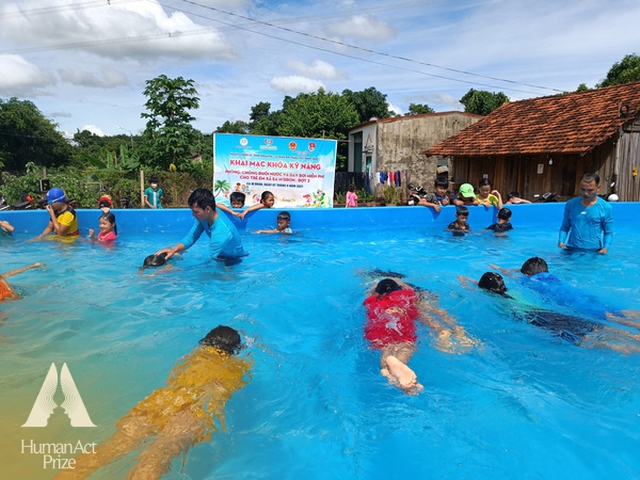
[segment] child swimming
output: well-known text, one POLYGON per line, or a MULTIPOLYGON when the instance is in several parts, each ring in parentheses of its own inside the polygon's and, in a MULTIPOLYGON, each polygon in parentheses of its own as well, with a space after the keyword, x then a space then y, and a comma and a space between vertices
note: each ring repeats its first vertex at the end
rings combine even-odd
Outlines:
POLYGON ((456 345, 465 351, 478 343, 468 336, 463 327, 456 324, 446 311, 439 309, 435 298, 429 298, 429 302, 421 298, 415 289, 398 279, 385 278, 376 285, 368 298, 364 301, 367 317, 367 322, 364 330, 365 338, 373 349, 380 350, 380 373, 388 379, 389 383, 401 389, 404 393, 414 395, 424 388, 417 380, 417 374, 407 365, 414 352, 417 339, 416 320, 420 320, 438 336, 437 348, 447 353, 455 353, 456 345))
POLYGON ((190 448, 196 444, 210 441, 212 434, 219 430, 225 431, 225 406, 232 394, 245 386, 250 380, 251 361, 238 356, 242 347, 240 334, 231 327, 219 325, 208 333, 191 352, 178 361, 167 377, 165 386, 154 391, 141 401, 116 423, 116 431, 106 442, 95 447, 95 453, 91 452, 76 457, 74 470, 61 471, 55 479, 84 479, 100 468, 136 450, 141 450, 134 465, 126 477, 146 480, 157 479, 170 470, 172 460, 182 455, 186 456, 190 448))

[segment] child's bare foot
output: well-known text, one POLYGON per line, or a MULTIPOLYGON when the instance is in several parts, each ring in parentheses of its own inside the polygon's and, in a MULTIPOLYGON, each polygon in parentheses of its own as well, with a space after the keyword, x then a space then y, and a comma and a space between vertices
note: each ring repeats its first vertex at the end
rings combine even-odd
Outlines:
POLYGON ((424 387, 417 382, 417 377, 414 371, 405 364, 400 361, 397 357, 391 355, 384 358, 388 369, 382 369, 381 373, 385 370, 387 370, 389 374, 388 378, 391 383, 409 394, 415 394, 424 387))

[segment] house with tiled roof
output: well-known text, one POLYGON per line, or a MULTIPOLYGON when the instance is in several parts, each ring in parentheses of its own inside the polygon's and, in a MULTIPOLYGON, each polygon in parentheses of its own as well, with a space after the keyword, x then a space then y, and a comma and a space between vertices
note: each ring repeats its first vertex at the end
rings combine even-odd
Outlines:
MULTIPOLYGON (((427 148, 463 130, 484 117, 457 111, 412 115, 379 119, 374 119, 350 129, 349 136, 348 170, 358 181, 355 186, 359 189, 361 180, 366 174, 370 177, 372 191, 380 184, 380 172, 401 172, 402 184, 403 188, 408 182, 422 184, 430 190, 438 171, 438 163, 434 160, 426 159, 421 153, 427 148)), ((444 169, 448 168, 444 165, 439 165, 444 169)), ((406 189, 400 190, 406 193, 406 189)))
POLYGON ((640 201, 640 179, 637 174, 640 167, 640 81, 588 91, 552 96, 506 103, 473 125, 423 152, 429 158, 448 158, 451 162, 451 180, 456 184, 467 182, 477 185, 482 177, 487 176, 492 180, 493 186, 503 193, 518 191, 523 197, 532 200, 535 195, 553 191, 565 199, 579 194, 579 180, 583 173, 597 172, 602 180, 601 193, 617 193, 621 201, 640 201))

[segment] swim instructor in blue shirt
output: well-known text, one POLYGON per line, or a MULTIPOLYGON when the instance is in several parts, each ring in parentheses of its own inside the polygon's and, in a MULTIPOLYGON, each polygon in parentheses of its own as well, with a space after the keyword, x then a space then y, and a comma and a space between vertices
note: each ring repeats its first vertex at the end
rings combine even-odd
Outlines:
POLYGON ((562 224, 560 228, 558 246, 564 249, 592 250, 605 255, 610 247, 613 235, 612 224, 613 226, 612 206, 597 195, 600 188, 600 177, 595 173, 583 175, 580 184, 581 195, 566 202, 562 224))
POLYGON ((156 252, 156 255, 165 254, 167 260, 176 253, 190 248, 196 242, 203 232, 209 237, 209 247, 211 256, 226 259, 233 259, 246 255, 237 229, 227 217, 216 209, 215 197, 210 190, 203 188, 198 188, 189 196, 188 203, 196 220, 190 232, 174 247, 168 247, 156 252))

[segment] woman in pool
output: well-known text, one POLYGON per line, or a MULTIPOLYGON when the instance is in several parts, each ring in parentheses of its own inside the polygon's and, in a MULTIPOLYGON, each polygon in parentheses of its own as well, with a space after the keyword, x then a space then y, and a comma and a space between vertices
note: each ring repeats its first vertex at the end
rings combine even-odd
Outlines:
POLYGON ((437 349, 453 354, 456 350, 456 342, 462 349, 467 350, 478 343, 470 338, 462 327, 456 324, 446 311, 437 308, 436 299, 429 299, 429 303, 421 298, 414 288, 397 279, 385 278, 376 285, 368 298, 364 301, 367 317, 367 323, 365 327, 365 337, 373 348, 381 351, 380 362, 381 374, 388 379, 389 383, 399 388, 408 394, 416 394, 424 387, 418 382, 416 373, 407 365, 415 351, 416 333, 416 320, 420 320, 438 335, 437 349), (440 317, 441 323, 433 317, 440 317))
POLYGON ((181 359, 169 374, 166 386, 154 391, 138 404, 126 415, 116 422, 116 431, 106 443, 97 446, 94 453, 82 454, 76 458, 75 469, 61 472, 55 479, 84 479, 100 468, 140 448, 136 464, 126 477, 148 480, 157 479, 170 470, 173 459, 186 454, 192 445, 209 441, 216 430, 225 430, 225 405, 234 393, 246 385, 250 379, 251 361, 237 356, 241 349, 241 339, 238 331, 226 326, 218 326, 208 333, 194 350, 181 359))
MULTIPOLYGON (((627 354, 640 352, 640 336, 623 329, 608 326, 598 322, 570 315, 542 309, 532 306, 522 305, 519 301, 521 308, 511 310, 511 315, 518 319, 544 329, 556 336, 578 346, 586 348, 606 348, 627 354)), ((507 293, 508 290, 501 275, 494 272, 485 272, 477 284, 480 288, 491 292, 511 301, 516 299, 507 293)), ((459 277, 463 284, 471 280, 459 277)))

